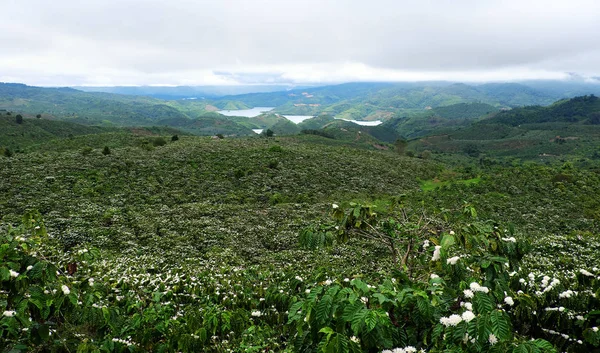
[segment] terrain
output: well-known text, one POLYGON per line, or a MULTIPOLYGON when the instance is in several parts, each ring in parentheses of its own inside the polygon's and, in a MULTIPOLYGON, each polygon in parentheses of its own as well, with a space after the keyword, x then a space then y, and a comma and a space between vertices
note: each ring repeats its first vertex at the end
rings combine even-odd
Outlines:
MULTIPOLYGON (((323 111, 297 125, 282 117, 280 108, 255 118, 226 117, 209 110, 224 104, 256 106, 267 92, 209 102, 182 101, 16 86, 1 95, 0 116, 0 341, 1 352, 391 352, 592 352, 600 350, 600 258, 600 178, 596 164, 599 99, 592 94, 558 100, 536 93, 542 106, 505 107, 503 101, 478 102, 463 98, 492 90, 514 92, 514 85, 493 85, 475 88, 441 84, 424 103, 441 105, 392 110, 383 125, 360 126, 323 111), (469 91, 461 99, 447 98, 455 90, 469 91), (53 113, 37 109, 55 105, 53 113), (266 129, 262 135, 251 132, 254 128, 266 129)), ((338 103, 388 91, 394 101, 423 90, 412 85, 360 84, 352 86, 310 88, 310 99, 338 92, 338 103)), ((519 86, 518 95, 505 95, 516 102, 532 92, 519 86)))

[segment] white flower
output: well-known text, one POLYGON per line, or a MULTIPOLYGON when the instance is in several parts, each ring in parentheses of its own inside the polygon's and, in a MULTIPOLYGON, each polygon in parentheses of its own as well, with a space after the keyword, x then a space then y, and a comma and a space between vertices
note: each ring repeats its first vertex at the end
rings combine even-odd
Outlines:
POLYGON ((430 241, 426 239, 425 241, 424 239, 423 245, 423 249, 427 249, 430 245, 430 241))
POLYGON ((365 304, 369 303, 368 302, 368 298, 366 297, 362 297, 360 298, 361 302, 363 302, 365 304))
POLYGON ((592 327, 593 332, 598 332, 599 331, 598 327, 592 327))
POLYGON ((516 239, 514 237, 511 237, 507 238, 502 238, 503 241, 516 243, 516 239))
POLYGON ((579 272, 584 275, 587 276, 593 277, 595 275, 591 273, 584 269, 580 269, 579 272))
POLYGON ((459 256, 457 256, 447 259, 447 264, 455 265, 460 258, 459 256))
POLYGON ((492 345, 496 344, 498 341, 497 337, 492 333, 490 333, 488 339, 489 343, 492 345))
POLYGON ((463 307, 468 310, 470 311, 474 310, 472 308, 472 303, 468 302, 461 302, 461 307, 463 307))
POLYGON ((348 278, 344 278, 343 282, 344 280, 344 282, 348 282, 351 280, 348 278))
POLYGON ((306 289, 305 292, 307 294, 308 294, 312 291, 310 289, 306 289))
POLYGON ((504 298, 504 301, 507 305, 512 306, 514 305, 514 299, 513 301, 512 297, 508 296, 504 298))
POLYGON ((575 294, 572 290, 568 290, 563 292, 558 295, 559 298, 569 298, 573 295, 575 294))
POLYGON ((352 341, 356 343, 359 343, 360 341, 360 339, 358 337, 354 336, 353 336, 349 339, 352 341))
POLYGON ((64 295, 68 295, 70 294, 70 290, 66 285, 62 285, 61 287, 62 291, 64 294, 64 295))
POLYGON ((454 314, 448 317, 444 317, 440 318, 440 323, 447 327, 450 326, 455 326, 459 324, 463 319, 458 315, 454 314))
POLYGON ((478 283, 474 282, 473 281, 470 285, 470 289, 474 292, 479 292, 488 293, 489 291, 489 289, 487 287, 479 285, 478 283))
POLYGON ((19 273, 15 271, 11 270, 9 270, 10 276, 14 278, 18 277, 19 275, 19 273))
POLYGON ((469 290, 470 289, 466 289, 463 291, 465 298, 473 298, 474 294, 473 291, 469 290))
POLYGON ((432 273, 430 276, 431 279, 435 279, 440 277, 436 274, 432 273))
POLYGON ((262 314, 261 311, 253 311, 251 314, 251 316, 255 317, 259 317, 263 315, 262 314))
POLYGON ((32 269, 33 267, 34 266, 30 265, 25 269, 28 271, 32 269))
POLYGON ((471 311, 466 311, 462 314, 462 318, 465 322, 469 322, 475 318, 475 316, 473 312, 471 311))
POLYGON ((449 233, 451 235, 455 235, 455 233, 452 229, 449 233))
POLYGON ((332 283, 333 282, 329 279, 326 279, 328 280, 324 281, 324 285, 331 285, 332 283))
POLYGON ((3 316, 9 317, 13 317, 15 315, 15 311, 4 311, 3 314, 3 316))
POLYGON ((335 209, 339 208, 339 206, 338 205, 334 203, 333 205, 332 203, 332 208, 335 209))
POLYGON ((302 282, 304 280, 299 276, 295 276, 295 279, 302 282))
POLYGON ((435 249, 431 261, 436 261, 440 260, 441 252, 441 246, 435 246, 435 249))

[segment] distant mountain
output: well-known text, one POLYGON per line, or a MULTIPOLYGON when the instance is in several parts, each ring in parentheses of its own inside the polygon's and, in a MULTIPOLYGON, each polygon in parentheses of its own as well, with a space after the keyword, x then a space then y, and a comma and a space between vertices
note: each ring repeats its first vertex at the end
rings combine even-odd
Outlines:
POLYGON ((132 86, 107 86, 101 87, 79 86, 72 86, 78 90, 88 92, 100 92, 130 95, 145 96, 169 100, 192 99, 212 99, 226 96, 262 92, 269 92, 286 91, 295 88, 304 88, 313 86, 270 85, 269 85, 230 85, 226 86, 132 86))
MULTIPOLYGON (((284 92, 255 93, 242 95, 221 97, 217 102, 235 100, 251 106, 271 106, 276 107, 275 111, 282 114, 307 115, 317 115, 324 112, 343 118, 362 120, 387 119, 398 113, 406 115, 417 114, 427 109, 463 103, 483 103, 498 108, 508 108, 532 105, 548 105, 559 99, 565 98, 572 93, 572 85, 561 86, 557 83, 553 83, 553 90, 546 87, 538 89, 521 83, 494 83, 475 85, 469 85, 461 83, 437 82, 425 83, 352 83, 303 89, 296 89, 284 92)), ((589 90, 600 89, 600 85, 588 85, 589 90)))

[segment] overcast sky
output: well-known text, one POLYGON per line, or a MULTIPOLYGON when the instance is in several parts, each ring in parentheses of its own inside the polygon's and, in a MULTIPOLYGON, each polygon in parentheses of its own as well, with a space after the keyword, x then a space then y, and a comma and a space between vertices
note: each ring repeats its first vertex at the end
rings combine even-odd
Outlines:
POLYGON ((0 81, 25 83, 33 85, 202 85, 252 83, 327 83, 355 81, 409 81, 432 80, 475 81, 509 81, 531 79, 563 79, 572 71, 586 77, 600 76, 600 0, 414 0, 348 0, 344 1, 310 0, 0 0, 0 81))

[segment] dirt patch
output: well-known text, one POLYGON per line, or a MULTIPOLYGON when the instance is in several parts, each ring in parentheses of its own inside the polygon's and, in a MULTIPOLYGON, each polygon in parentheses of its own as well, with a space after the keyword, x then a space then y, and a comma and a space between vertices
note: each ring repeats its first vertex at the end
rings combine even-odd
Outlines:
POLYGON ((373 144, 372 146, 377 149, 380 150, 389 150, 389 147, 384 145, 377 144, 373 144))

